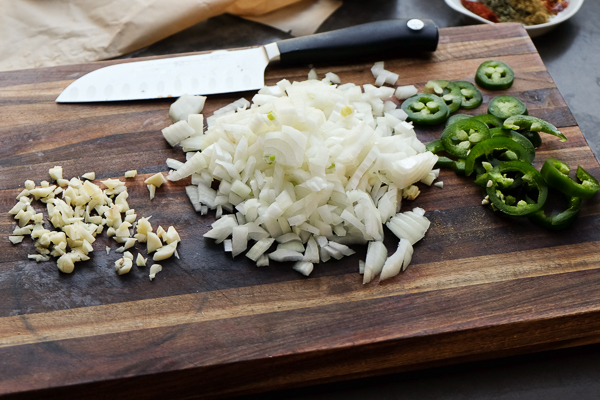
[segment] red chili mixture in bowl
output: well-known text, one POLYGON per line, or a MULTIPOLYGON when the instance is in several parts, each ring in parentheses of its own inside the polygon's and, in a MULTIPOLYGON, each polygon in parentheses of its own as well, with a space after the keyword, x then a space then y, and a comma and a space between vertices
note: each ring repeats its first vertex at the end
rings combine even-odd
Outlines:
POLYGON ((568 5, 568 1, 562 0, 483 0, 479 1, 465 0, 461 0, 461 4, 467 9, 481 17, 493 22, 517 22, 526 25, 536 25, 549 22, 550 17, 565 9, 568 5))

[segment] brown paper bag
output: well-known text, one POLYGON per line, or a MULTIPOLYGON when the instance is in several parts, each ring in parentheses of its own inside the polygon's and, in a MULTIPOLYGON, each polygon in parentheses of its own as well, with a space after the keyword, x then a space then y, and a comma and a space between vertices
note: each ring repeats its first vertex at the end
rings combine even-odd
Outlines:
POLYGON ((0 70, 8 70, 87 62, 115 57, 149 45, 206 19, 227 12, 244 15, 261 15, 301 0, 177 0, 131 0, 126 2, 115 0, 1 0, 0 5, 0 70))

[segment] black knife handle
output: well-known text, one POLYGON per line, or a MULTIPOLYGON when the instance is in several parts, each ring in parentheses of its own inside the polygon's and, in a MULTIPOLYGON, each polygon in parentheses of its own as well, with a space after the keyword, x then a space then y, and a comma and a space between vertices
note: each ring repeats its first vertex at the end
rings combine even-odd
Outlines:
POLYGON ((397 54, 403 52, 436 51, 439 39, 438 27, 431 20, 425 19, 395 19, 368 23, 347 28, 301 37, 283 40, 276 42, 280 52, 280 64, 300 64, 341 61, 397 54))

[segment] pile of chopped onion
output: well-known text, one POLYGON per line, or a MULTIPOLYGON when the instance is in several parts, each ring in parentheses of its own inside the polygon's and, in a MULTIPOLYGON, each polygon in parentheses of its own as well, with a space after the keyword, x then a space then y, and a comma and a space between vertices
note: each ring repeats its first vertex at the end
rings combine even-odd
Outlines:
MULTIPOLYGON (((438 159, 418 139, 411 123, 406 121, 406 114, 390 99, 395 93, 395 88, 375 85, 335 84, 340 77, 330 73, 321 81, 316 79, 316 72, 311 70, 308 80, 301 82, 280 81, 277 85, 263 88, 249 101, 241 99, 217 111, 208 119, 205 133, 199 125, 200 114, 190 114, 162 131, 166 139, 172 146, 179 142, 186 153, 186 163, 170 159, 166 163, 172 169, 166 178, 174 182, 191 176, 191 185, 185 188, 195 210, 203 214, 215 209, 217 219, 204 236, 224 245, 225 250, 235 257, 244 254, 259 266, 266 266, 270 261, 291 262, 294 269, 309 276, 315 264, 345 257, 354 253, 349 245, 369 243, 366 259, 360 266, 364 284, 380 274, 380 280, 390 278, 406 268, 410 262, 414 243, 422 238, 430 224, 421 208, 399 214, 402 199, 413 199, 420 193, 415 182, 433 183, 440 171, 432 169, 438 159), (385 224, 400 240, 398 250, 389 257, 383 244, 385 224), (191 151, 187 144, 193 141, 196 145, 191 151)), ((380 65, 374 70, 396 82, 380 65)), ((174 102, 173 107, 181 108, 185 98, 174 102)))

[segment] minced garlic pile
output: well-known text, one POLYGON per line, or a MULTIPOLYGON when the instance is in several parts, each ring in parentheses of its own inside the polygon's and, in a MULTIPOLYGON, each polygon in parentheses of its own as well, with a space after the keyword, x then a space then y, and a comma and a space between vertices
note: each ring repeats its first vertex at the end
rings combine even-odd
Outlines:
MULTIPOLYGON (((154 231, 149 221, 150 217, 137 219, 137 215, 127 202, 128 194, 125 182, 115 179, 103 180, 104 189, 92 182, 95 178, 95 172, 85 173, 81 178, 64 179, 62 167, 58 166, 50 169, 49 173, 54 183, 42 181, 39 187, 31 180, 25 181, 25 188, 17 197, 18 202, 9 212, 19 222, 9 239, 13 244, 21 243, 26 235, 34 239, 36 254, 28 254, 28 258, 39 262, 48 261, 53 257, 57 257, 57 268, 64 273, 72 273, 76 262, 89 260, 96 237, 106 229, 106 234, 122 246, 115 251, 124 255, 114 263, 116 272, 120 275, 130 272, 135 257, 129 251, 136 243, 146 243, 147 254, 154 253, 153 261, 164 260, 174 255, 178 257, 177 248, 180 238, 173 226, 165 230, 160 226, 154 231), (47 229, 44 225, 44 215, 35 211, 31 204, 35 200, 46 204, 47 220, 55 230, 47 229)), ((152 198, 156 189, 165 181, 163 175, 159 173, 145 180, 152 198)), ((150 281, 163 268, 155 263, 150 269, 150 281)), ((140 267, 145 266, 148 259, 138 253, 135 263, 140 267)), ((136 177, 137 171, 133 170, 125 172, 125 177, 136 177)), ((107 255, 111 248, 106 247, 107 255)))

